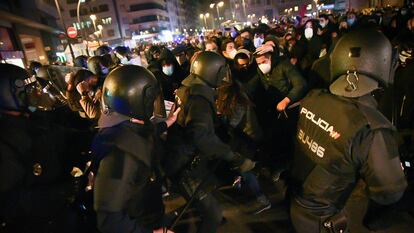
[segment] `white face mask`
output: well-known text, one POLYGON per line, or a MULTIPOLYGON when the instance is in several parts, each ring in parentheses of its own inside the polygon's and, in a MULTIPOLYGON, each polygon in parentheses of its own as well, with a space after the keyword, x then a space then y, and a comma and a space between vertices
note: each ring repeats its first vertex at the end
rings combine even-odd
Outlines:
POLYGON ((311 28, 306 28, 304 32, 305 38, 309 40, 310 39, 313 37, 313 29, 311 28))
POLYGON ((172 75, 174 70, 172 65, 168 66, 164 66, 163 65, 162 70, 165 75, 170 76, 172 75))
POLYGON ((263 74, 268 74, 271 70, 271 64, 269 63, 264 63, 259 65, 258 66, 260 70, 261 70, 263 74))
POLYGON ((235 59, 234 58, 237 53, 237 51, 238 50, 234 49, 229 53, 228 54, 231 59, 235 59))
POLYGON ((256 48, 260 47, 263 43, 264 39, 259 37, 258 38, 254 38, 254 45, 256 48))
POLYGON ((129 62, 128 58, 124 57, 120 59, 121 64, 129 64, 129 62))

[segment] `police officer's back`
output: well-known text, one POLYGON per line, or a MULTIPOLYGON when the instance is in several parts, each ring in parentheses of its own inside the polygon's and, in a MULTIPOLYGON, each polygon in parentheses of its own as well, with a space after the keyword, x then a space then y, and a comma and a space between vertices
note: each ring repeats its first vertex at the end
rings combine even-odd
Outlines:
POLYGON ((188 199, 195 195, 195 207, 201 214, 202 220, 198 230, 199 233, 204 233, 215 232, 221 221, 222 217, 221 209, 218 202, 210 192, 217 184, 214 178, 214 171, 219 161, 223 160, 229 162, 234 167, 242 171, 251 170, 254 166, 253 162, 233 153, 230 147, 226 144, 216 135, 215 128, 215 124, 217 121, 217 113, 215 99, 216 94, 215 89, 219 87, 225 78, 229 78, 229 71, 225 59, 216 53, 212 52, 201 52, 191 66, 191 74, 181 83, 184 85, 177 90, 177 95, 181 103, 182 110, 178 116, 177 124, 169 130, 167 139, 169 155, 165 159, 164 165, 166 172, 179 187, 183 195, 188 199), (195 192, 201 184, 202 185, 201 192, 195 192))
POLYGON ((98 124, 100 129, 93 142, 92 150, 95 157, 94 163, 98 166, 94 191, 94 207, 97 213, 98 227, 101 232, 151 232, 160 227, 164 209, 161 197, 161 188, 158 177, 155 173, 155 160, 153 156, 153 127, 150 120, 153 114, 155 100, 160 94, 160 88, 156 79, 149 71, 142 67, 131 65, 126 65, 114 69, 105 80, 103 88, 103 113, 98 124))
MULTIPOLYGON (((390 84, 391 60, 391 45, 385 36, 375 30, 354 31, 341 39, 331 56, 331 77, 333 82, 330 86, 330 93, 326 90, 315 90, 309 93, 301 103, 300 116, 298 127, 295 160, 292 171, 294 186, 294 197, 292 201, 291 214, 292 221, 297 232, 325 232, 331 227, 336 227, 342 230, 346 229, 346 217, 342 212, 345 204, 355 186, 357 181, 361 178, 365 181, 370 199, 370 206, 386 206, 398 201, 401 197, 406 187, 406 183, 401 166, 396 143, 394 139, 395 130, 391 124, 376 108, 376 102, 371 92, 383 86, 390 84)), ((367 227, 372 227, 376 216, 372 214, 373 208, 369 208, 364 222, 367 227)))

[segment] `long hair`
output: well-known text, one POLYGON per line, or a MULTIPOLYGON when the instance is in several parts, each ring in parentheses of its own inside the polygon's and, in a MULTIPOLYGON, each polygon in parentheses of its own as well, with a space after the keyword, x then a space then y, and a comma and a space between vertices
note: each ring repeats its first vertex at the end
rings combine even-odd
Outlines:
POLYGON ((237 80, 233 80, 231 84, 224 85, 218 88, 217 108, 218 112, 219 112, 225 116, 230 118, 232 116, 233 112, 233 111, 237 106, 241 106, 245 107, 252 106, 253 104, 249 99, 242 86, 237 80))

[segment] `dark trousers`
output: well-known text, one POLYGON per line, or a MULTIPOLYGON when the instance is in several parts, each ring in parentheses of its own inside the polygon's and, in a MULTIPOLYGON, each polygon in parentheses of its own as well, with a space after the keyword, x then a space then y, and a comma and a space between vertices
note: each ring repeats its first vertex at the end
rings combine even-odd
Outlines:
MULTIPOLYGON (((296 233, 330 233, 331 231, 324 227, 324 222, 330 217, 335 214, 328 211, 324 210, 325 211, 319 210, 312 210, 303 206, 299 204, 293 197, 291 201, 290 213, 291 221, 295 229, 296 233)), ((346 229, 343 233, 349 233, 346 229)))
POLYGON ((212 193, 208 193, 202 200, 195 200, 194 202, 194 206, 199 213, 201 217, 201 222, 198 228, 198 233, 213 233, 217 232, 217 229, 219 226, 223 217, 222 214, 222 210, 218 202, 212 193))
POLYGON ((263 153, 264 158, 260 160, 267 164, 269 164, 272 169, 277 170, 282 170, 286 169, 291 161, 294 151, 294 147, 295 137, 297 129, 297 125, 299 113, 299 107, 294 107, 296 108, 288 109, 284 112, 274 112, 271 114, 269 114, 268 125, 264 128, 265 132, 264 150, 263 153))
POLYGON ((260 185, 256 177, 253 172, 244 172, 246 173, 242 173, 241 175, 243 179, 244 184, 249 191, 257 198, 264 194, 262 192, 260 186, 260 185))

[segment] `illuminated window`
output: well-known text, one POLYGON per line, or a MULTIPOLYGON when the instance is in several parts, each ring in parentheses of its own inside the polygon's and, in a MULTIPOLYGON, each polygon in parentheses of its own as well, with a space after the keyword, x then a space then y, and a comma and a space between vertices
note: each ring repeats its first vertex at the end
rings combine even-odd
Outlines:
POLYGON ((308 10, 312 10, 312 5, 310 4, 308 4, 306 9, 308 10))
POLYGON ((102 23, 106 25, 112 24, 112 18, 110 17, 105 17, 107 18, 102 18, 102 23))
POLYGON ((298 9, 298 6, 295 6, 294 9, 295 12, 298 11, 299 7, 298 9))

